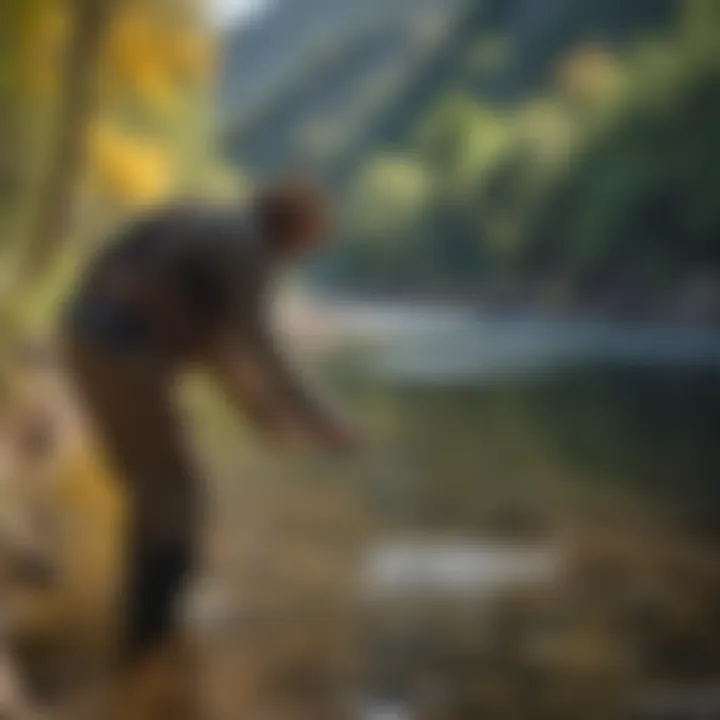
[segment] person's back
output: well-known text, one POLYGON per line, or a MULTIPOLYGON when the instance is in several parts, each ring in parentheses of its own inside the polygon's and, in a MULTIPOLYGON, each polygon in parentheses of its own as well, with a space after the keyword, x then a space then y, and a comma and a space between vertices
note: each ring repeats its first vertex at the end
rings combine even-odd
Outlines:
POLYGON ((70 327, 87 325, 96 335, 96 339, 118 350, 136 345, 148 350, 173 354, 173 360, 181 362, 201 350, 211 330, 225 323, 242 323, 244 314, 257 309, 269 279, 270 271, 268 254, 252 225, 249 211, 238 207, 184 202, 165 207, 138 219, 122 229, 94 260, 84 275, 69 312, 70 327))

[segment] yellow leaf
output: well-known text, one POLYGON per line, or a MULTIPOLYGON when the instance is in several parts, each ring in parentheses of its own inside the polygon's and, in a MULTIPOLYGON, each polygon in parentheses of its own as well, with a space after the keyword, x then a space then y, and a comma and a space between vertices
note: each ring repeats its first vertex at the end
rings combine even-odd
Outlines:
POLYGON ((112 82, 120 84, 126 90, 136 94, 141 101, 167 107, 175 101, 176 94, 168 45, 169 32, 158 23, 153 21, 153 17, 136 5, 125 11, 113 25, 108 42, 105 64, 105 72, 112 82))
POLYGON ((215 47, 210 38, 191 30, 186 30, 175 34, 171 44, 171 52, 174 64, 179 74, 184 78, 195 80, 207 77, 211 74, 215 61, 215 47))
POLYGON ((150 141, 140 139, 101 122, 92 129, 89 140, 90 172, 91 179, 102 193, 113 199, 133 203, 155 202, 166 196, 171 188, 171 172, 168 154, 165 149, 150 141))

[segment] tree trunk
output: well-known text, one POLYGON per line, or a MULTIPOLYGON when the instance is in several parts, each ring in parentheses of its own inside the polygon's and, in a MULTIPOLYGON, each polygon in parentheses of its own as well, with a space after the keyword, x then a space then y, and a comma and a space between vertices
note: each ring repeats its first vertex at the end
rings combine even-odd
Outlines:
POLYGON ((105 31, 109 22, 113 0, 71 0, 74 11, 74 31, 67 51, 54 146, 46 174, 39 192, 36 215, 27 240, 25 262, 19 279, 23 283, 36 281, 50 267, 62 248, 70 230, 78 180, 83 168, 84 155, 83 150, 88 122, 94 106, 98 63, 105 31))
POLYGON ((3 73, 0 82, 0 247, 4 250, 15 235, 18 215, 23 193, 27 187, 27 165, 24 153, 26 146, 24 109, 22 99, 22 88, 21 57, 23 53, 22 41, 29 20, 36 11, 35 4, 30 0, 23 4, 21 0, 6 0, 0 6, 0 67, 3 73))

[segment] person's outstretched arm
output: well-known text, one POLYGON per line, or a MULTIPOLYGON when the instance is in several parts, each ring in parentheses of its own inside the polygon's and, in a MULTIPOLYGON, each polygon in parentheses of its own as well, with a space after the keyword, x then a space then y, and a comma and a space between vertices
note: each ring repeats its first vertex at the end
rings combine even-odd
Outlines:
POLYGON ((286 356, 274 337, 269 320, 259 308, 246 317, 241 333, 228 334, 219 341, 213 363, 214 371, 234 405, 245 412, 257 426, 277 439, 292 442, 310 439, 335 450, 349 450, 354 443, 353 435, 305 382, 286 356))
POLYGON ((275 434, 292 437, 305 436, 334 449, 349 449, 353 444, 352 435, 320 401, 316 394, 309 389, 292 366, 272 335, 272 325, 266 305, 266 285, 276 266, 298 260, 322 244, 328 222, 325 198, 311 187, 291 183, 277 186, 257 195, 250 208, 252 232, 245 243, 230 243, 236 258, 228 261, 228 272, 219 271, 230 298, 230 319, 215 343, 213 364, 229 395, 261 425, 275 434))

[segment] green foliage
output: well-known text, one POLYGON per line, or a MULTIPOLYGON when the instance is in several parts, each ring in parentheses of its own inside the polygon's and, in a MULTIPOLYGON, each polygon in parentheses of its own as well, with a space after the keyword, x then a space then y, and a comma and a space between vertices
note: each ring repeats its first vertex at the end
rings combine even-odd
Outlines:
POLYGON ((501 110, 467 91, 449 91, 435 100, 404 139, 402 155, 381 153, 364 164, 350 199, 348 241, 335 268, 334 280, 377 289, 380 274, 387 289, 470 291, 480 296, 497 282, 519 289, 525 284, 561 278, 573 288, 571 297, 605 293, 619 277, 635 280, 657 294, 717 266, 720 214, 715 199, 720 173, 720 71, 715 51, 687 53, 688 38, 705 32, 695 13, 708 20, 709 7, 700 2, 690 9, 675 39, 644 40, 619 55, 594 46, 575 50, 558 67, 555 84, 541 97, 501 110))

